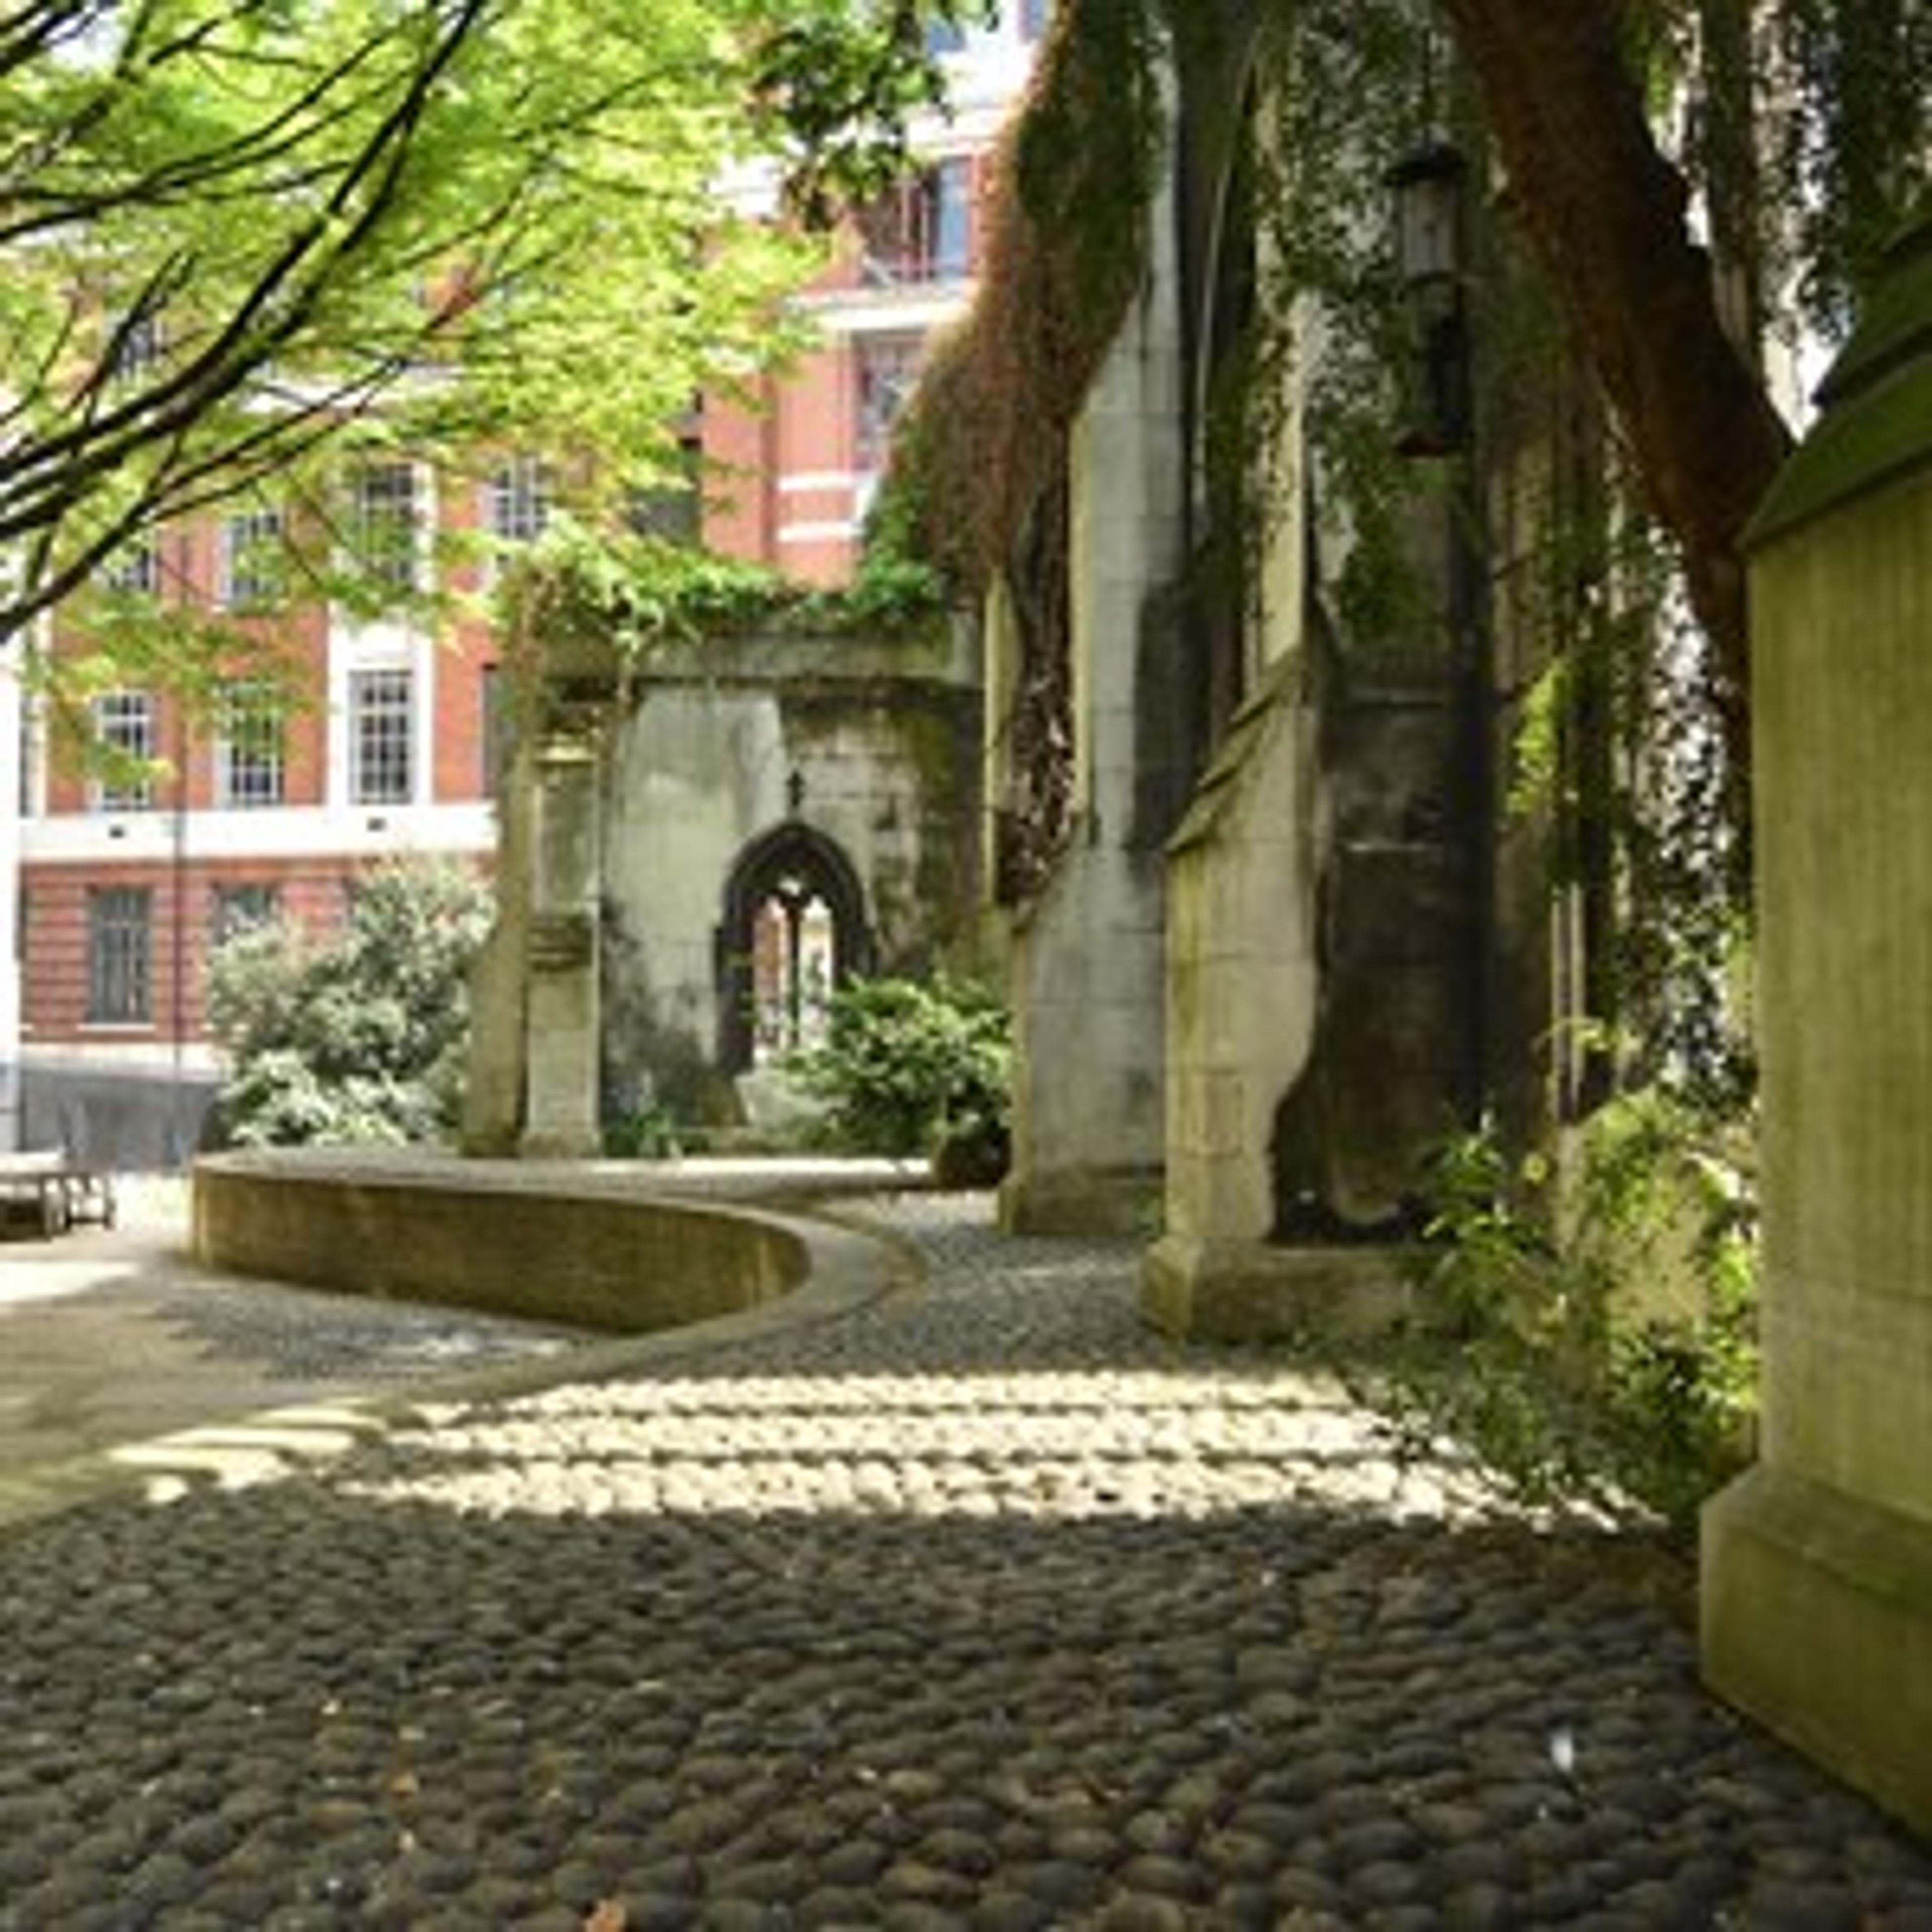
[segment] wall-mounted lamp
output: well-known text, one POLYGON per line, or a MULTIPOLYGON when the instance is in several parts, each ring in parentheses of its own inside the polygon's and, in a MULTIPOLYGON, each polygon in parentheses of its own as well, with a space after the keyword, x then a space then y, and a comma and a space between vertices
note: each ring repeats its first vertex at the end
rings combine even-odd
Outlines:
POLYGON ((1431 457, 1454 454, 1466 446, 1469 424, 1468 368, 1462 285, 1462 220, 1468 164, 1460 149, 1438 136, 1430 136, 1398 162, 1385 177, 1392 196, 1396 262, 1409 316, 1406 422, 1396 446, 1404 456, 1431 457))

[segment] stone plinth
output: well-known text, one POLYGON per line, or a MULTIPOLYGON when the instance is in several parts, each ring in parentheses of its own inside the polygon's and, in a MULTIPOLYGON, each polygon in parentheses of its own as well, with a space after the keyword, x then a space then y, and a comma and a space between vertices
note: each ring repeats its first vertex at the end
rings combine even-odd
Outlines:
POLYGON ((1702 1613, 1705 1672, 1716 1690, 1918 1826, 1932 1830, 1932 223, 1898 253, 1888 281, 1822 394, 1826 413, 1774 489, 1752 530, 1765 1259, 1762 1462, 1706 1510, 1702 1613))
POLYGON ((1256 1241, 1214 1241, 1170 1234, 1150 1248, 1143 1261, 1140 1305, 1144 1318, 1161 1332, 1192 1342, 1252 1343, 1358 1339, 1388 1334, 1414 1312, 1418 1258, 1413 1250, 1396 1245, 1274 1246, 1256 1241))

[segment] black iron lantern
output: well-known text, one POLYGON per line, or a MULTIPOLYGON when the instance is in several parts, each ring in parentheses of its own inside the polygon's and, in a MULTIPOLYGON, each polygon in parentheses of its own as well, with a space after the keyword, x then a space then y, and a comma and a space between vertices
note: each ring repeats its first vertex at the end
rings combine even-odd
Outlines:
POLYGON ((1396 263, 1409 318, 1406 422, 1396 446, 1402 454, 1420 457, 1452 455, 1467 446, 1469 416, 1468 375, 1463 294, 1462 227, 1467 162, 1459 148, 1438 136, 1430 136, 1396 164, 1386 178, 1392 194, 1396 263))

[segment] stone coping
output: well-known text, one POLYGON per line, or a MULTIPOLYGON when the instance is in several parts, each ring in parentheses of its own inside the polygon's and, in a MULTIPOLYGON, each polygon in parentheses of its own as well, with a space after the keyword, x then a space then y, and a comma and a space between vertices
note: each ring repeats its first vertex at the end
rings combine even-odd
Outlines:
POLYGON ((192 1252, 205 1267, 312 1286, 483 1310, 620 1334, 650 1334, 743 1312, 797 1292, 812 1274, 826 1231, 760 1204, 921 1183, 922 1175, 890 1163, 527 1162, 478 1160, 420 1150, 304 1149, 238 1152, 203 1158, 194 1168, 192 1252))

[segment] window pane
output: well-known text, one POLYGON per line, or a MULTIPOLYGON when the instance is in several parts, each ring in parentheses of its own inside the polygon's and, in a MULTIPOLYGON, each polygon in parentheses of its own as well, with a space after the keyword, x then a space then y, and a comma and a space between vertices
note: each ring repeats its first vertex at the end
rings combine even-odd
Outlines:
POLYGON ((134 536, 110 556, 102 568, 102 580, 107 589, 120 595, 153 596, 158 592, 160 582, 158 539, 151 532, 134 536))
POLYGON ((856 340, 858 417, 855 442, 855 466, 862 472, 874 472, 884 468, 892 426, 916 382, 922 342, 919 336, 891 335, 859 338, 856 340))
POLYGON ((405 460, 367 463, 352 472, 349 536, 352 565, 379 585, 400 590, 414 590, 418 583, 418 509, 415 466, 405 460))
POLYGON ((284 798, 284 736, 282 722, 272 694, 257 685, 242 684, 232 686, 224 698, 221 735, 217 742, 217 801, 224 806, 241 808, 279 805, 284 798))
POLYGON ((107 762, 106 772, 96 786, 96 808, 106 811, 141 810, 152 805, 152 780, 136 767, 155 756, 156 734, 153 698, 146 692, 122 691, 104 694, 94 700, 94 722, 100 750, 107 762))
POLYGON ((220 532, 218 596, 224 606, 235 610, 263 607, 276 602, 281 588, 282 519, 279 511, 264 508, 226 518, 220 532))
POLYGON ((209 920, 211 943, 215 946, 274 921, 280 910, 278 888, 266 884, 241 884, 218 886, 213 889, 209 920))
POLYGON ((352 673, 350 680, 350 801, 356 804, 406 803, 412 796, 412 674, 406 669, 352 673))
POLYGON ((941 279, 955 279, 967 276, 970 268, 972 235, 971 163, 963 158, 944 161, 934 172, 934 218, 932 251, 932 272, 941 279))
POLYGON ((96 888, 89 891, 88 1018, 92 1022, 111 1024, 145 1022, 151 1018, 151 893, 146 888, 96 888))
POLYGON ((493 536, 506 542, 530 542, 541 536, 548 523, 550 508, 550 482, 547 467, 539 458, 520 454, 496 468, 487 487, 485 513, 488 528, 493 536))

